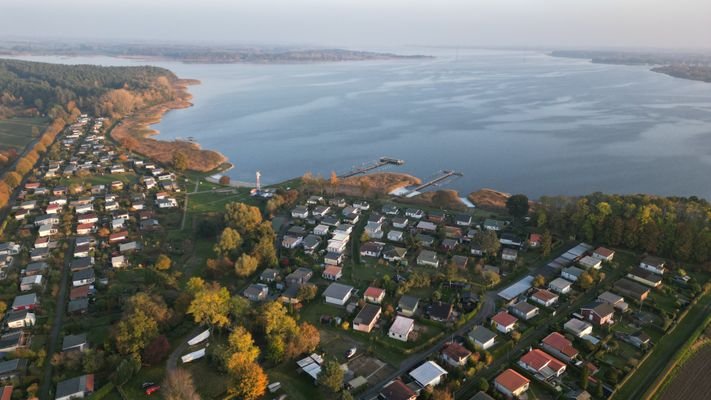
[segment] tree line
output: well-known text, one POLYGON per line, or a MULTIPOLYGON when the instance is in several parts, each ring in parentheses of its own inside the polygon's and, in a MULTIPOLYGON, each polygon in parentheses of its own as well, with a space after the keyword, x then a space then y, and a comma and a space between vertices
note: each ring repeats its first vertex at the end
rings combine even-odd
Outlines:
POLYGON ((711 258, 711 206, 708 201, 697 197, 664 197, 638 194, 630 195, 615 195, 595 193, 580 197, 542 197, 536 213, 538 227, 551 230, 565 236, 592 243, 599 243, 611 246, 619 246, 650 254, 683 262, 708 263, 711 258))

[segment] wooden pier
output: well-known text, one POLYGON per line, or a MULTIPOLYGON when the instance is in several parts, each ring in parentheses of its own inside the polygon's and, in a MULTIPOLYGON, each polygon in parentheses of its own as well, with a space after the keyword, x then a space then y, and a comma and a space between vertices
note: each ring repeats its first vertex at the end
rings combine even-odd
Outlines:
POLYGON ((369 164, 364 165, 360 167, 357 167, 346 173, 338 176, 339 178, 343 179, 351 177, 356 175, 363 174, 372 170, 382 167, 386 165, 404 165, 404 160, 387 157, 382 157, 376 161, 369 164))
POLYGON ((419 192, 424 189, 431 186, 436 185, 446 180, 451 177, 455 176, 460 177, 464 175, 459 172, 448 170, 443 170, 439 175, 432 179, 414 188, 411 192, 419 192))

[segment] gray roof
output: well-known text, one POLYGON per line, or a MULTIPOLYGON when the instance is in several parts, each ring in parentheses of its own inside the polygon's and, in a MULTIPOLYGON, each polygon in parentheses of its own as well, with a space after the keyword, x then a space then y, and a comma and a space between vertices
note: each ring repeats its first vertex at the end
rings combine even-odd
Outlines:
POLYGON ((34 293, 29 293, 31 294, 20 295, 16 297, 15 298, 13 302, 12 308, 16 308, 34 304, 36 304, 38 300, 37 295, 34 293))
POLYGON ((89 302, 88 298, 80 298, 82 299, 77 299, 69 301, 68 306, 68 312, 73 312, 87 309, 89 304, 89 302))
POLYGON ((18 358, 12 360, 0 362, 0 375, 2 375, 24 369, 27 365, 27 360, 18 358))
POLYGON ((468 336, 473 340, 477 341, 481 343, 485 343, 497 336, 494 332, 483 326, 477 325, 469 332, 468 336))
POLYGON ((418 256, 417 259, 419 260, 431 262, 437 262, 438 260, 437 254, 435 252, 427 250, 422 250, 418 256))
POLYGON ((477 394, 470 399, 468 400, 494 400, 493 398, 484 392, 480 391, 477 394))
POLYGON ((330 284, 328 288, 323 293, 324 297, 330 297, 339 299, 343 299, 350 295, 354 288, 352 286, 338 283, 334 283, 330 284))
POLYGON ((74 394, 86 392, 87 386, 91 386, 87 389, 93 390, 93 375, 83 375, 78 377, 72 378, 58 383, 55 395, 55 398, 60 398, 69 396, 74 394))
POLYGON ((64 336, 62 346, 62 352, 70 349, 87 343, 87 334, 85 333, 75 335, 70 335, 64 336))
POLYGON ((45 262, 37 262, 29 264, 28 264, 26 268, 26 273, 44 270, 48 268, 48 264, 45 262))
POLYGON ((92 267, 87 269, 81 270, 74 273, 73 273, 72 277, 73 281, 95 278, 95 273, 92 267))
POLYGON ((353 322, 354 324, 359 323, 370 324, 380 311, 381 310, 380 306, 375 305, 371 304, 365 304, 356 316, 353 322))
POLYGON ((405 309, 412 310, 416 307, 419 302, 419 298, 413 296, 407 295, 403 295, 400 299, 398 303, 398 305, 401 309, 405 309))

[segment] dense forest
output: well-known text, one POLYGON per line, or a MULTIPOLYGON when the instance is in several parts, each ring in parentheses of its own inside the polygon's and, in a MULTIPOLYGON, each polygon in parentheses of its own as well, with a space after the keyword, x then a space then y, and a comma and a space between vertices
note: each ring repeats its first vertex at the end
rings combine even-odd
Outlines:
POLYGON ((595 193, 581 197, 542 197, 537 212, 537 222, 539 226, 558 232, 565 236, 592 243, 600 243, 612 246, 620 246, 684 262, 707 263, 711 260, 711 205, 708 201, 694 197, 687 198, 675 197, 661 197, 646 195, 611 195, 595 193))
POLYGON ((93 112, 100 115, 125 114, 143 103, 149 103, 168 99, 173 95, 171 84, 178 79, 171 71, 162 68, 147 66, 125 67, 109 67, 90 65, 65 65, 0 59, 0 108, 3 115, 8 115, 13 110, 35 109, 40 113, 52 116, 54 107, 62 107, 73 101, 83 112, 93 112))

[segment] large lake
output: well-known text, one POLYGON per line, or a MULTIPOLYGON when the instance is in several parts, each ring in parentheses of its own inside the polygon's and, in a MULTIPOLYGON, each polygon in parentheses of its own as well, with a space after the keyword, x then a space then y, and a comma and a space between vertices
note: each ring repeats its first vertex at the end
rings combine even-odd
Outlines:
MULTIPOLYGON (((274 183, 309 172, 326 176, 332 171, 341 172, 383 156, 405 159, 406 165, 386 170, 411 173, 427 179, 443 169, 462 171, 465 176, 444 186, 466 193, 484 187, 525 194, 534 197, 549 194, 582 194, 598 191, 621 193, 641 192, 668 195, 697 195, 711 198, 711 84, 678 79, 648 71, 645 67, 600 65, 578 60, 549 57, 543 53, 516 51, 452 51, 417 49, 421 53, 436 54, 436 59, 291 65, 204 65, 156 62, 183 77, 199 79, 203 84, 189 88, 194 95, 194 107, 168 113, 156 127, 164 139, 193 137, 205 148, 217 150, 229 157, 236 167, 228 173, 235 179, 253 182, 255 170, 261 170, 264 183, 274 183)), ((127 60, 29 57, 34 60, 131 65, 127 60)))

